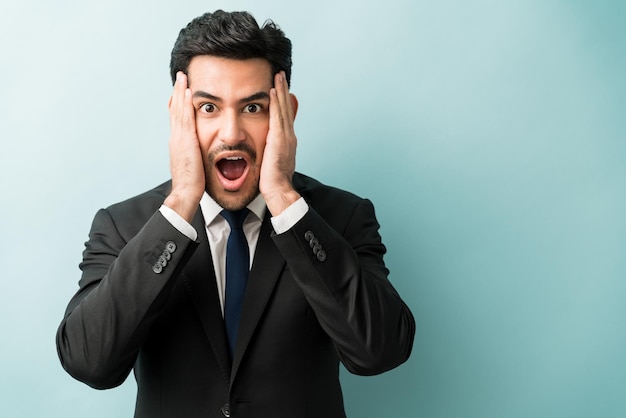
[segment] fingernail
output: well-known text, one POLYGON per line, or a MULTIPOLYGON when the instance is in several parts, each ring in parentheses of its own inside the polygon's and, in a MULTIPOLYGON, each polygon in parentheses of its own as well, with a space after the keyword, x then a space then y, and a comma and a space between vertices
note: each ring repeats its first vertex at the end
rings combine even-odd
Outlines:
POLYGON ((178 71, 176 74, 176 81, 179 81, 181 77, 181 71, 178 71))

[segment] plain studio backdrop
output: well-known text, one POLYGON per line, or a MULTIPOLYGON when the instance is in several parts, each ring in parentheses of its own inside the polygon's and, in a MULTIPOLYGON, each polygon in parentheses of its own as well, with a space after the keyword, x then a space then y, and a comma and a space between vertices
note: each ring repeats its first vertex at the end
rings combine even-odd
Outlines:
POLYGON ((624 114, 626 94, 626 4, 618 1, 425 1, 417 0, 296 2, 292 1, 3 1, 0 7, 1 76, 0 115, 2 204, 0 264, 2 268, 0 295, 0 416, 5 417, 131 417, 136 387, 132 375, 120 388, 98 392, 72 379, 60 367, 54 342, 56 329, 80 276, 78 263, 95 210, 142 192, 168 178, 169 54, 179 30, 198 14, 219 8, 251 11, 259 21, 273 18, 294 42, 293 92, 299 97, 298 132, 298 170, 371 199, 376 206, 392 281, 416 315, 417 329, 413 355, 405 365, 382 376, 360 377, 341 372, 349 417, 502 418, 626 417, 626 118, 624 114))

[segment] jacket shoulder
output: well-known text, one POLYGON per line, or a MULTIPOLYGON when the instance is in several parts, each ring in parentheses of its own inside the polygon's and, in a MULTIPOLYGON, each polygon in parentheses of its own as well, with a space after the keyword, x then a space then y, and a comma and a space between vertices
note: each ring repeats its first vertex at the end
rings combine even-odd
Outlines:
POLYGON ((339 199, 339 202, 334 203, 343 203, 352 202, 353 204, 357 204, 366 199, 364 199, 351 192, 332 186, 327 185, 309 176, 296 172, 293 177, 293 184, 297 191, 306 199, 314 203, 321 202, 327 202, 333 199, 339 199))
POLYGON ((362 204, 371 205, 370 201, 345 190, 324 184, 313 178, 299 173, 295 173, 292 180, 295 188, 306 201, 308 205, 321 215, 326 221, 336 226, 349 221, 356 210, 362 204))
POLYGON ((165 198, 169 193, 171 189, 171 181, 167 181, 147 191, 135 196, 109 206, 105 209, 117 225, 133 225, 145 223, 158 209, 162 204, 165 198))

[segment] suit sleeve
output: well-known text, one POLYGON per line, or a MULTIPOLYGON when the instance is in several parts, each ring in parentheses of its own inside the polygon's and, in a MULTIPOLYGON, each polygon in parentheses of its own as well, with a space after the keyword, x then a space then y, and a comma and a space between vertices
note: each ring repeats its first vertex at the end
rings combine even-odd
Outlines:
POLYGON ((63 367, 75 378, 95 388, 103 389, 113 387, 123 383, 133 367, 138 352, 151 326, 164 304, 180 270, 197 245, 178 231, 157 211, 133 237, 126 238, 118 229, 109 211, 103 209, 96 214, 80 266, 83 272, 78 291, 69 304, 56 336, 57 349, 63 367))
POLYGON ((406 361, 411 353, 415 330, 415 323, 411 312, 388 280, 388 272, 383 260, 386 250, 381 240, 372 204, 367 200, 361 200, 356 206, 345 228, 341 233, 332 228, 313 208, 290 230, 280 235, 274 235, 274 241, 283 255, 322 327, 333 341, 343 363, 350 372, 362 375, 378 374, 393 368, 406 361))

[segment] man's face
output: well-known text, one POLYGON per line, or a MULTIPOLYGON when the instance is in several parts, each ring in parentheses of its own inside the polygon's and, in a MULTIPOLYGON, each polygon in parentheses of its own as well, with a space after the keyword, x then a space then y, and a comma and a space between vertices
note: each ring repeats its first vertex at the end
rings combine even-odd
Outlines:
POLYGON ((192 58, 188 68, 188 78, 195 112, 196 128, 204 164, 206 179, 206 191, 222 207, 232 210, 243 208, 258 195, 260 170, 269 126, 269 92, 272 86, 273 76, 269 62, 263 59, 236 60, 204 55, 192 58))

